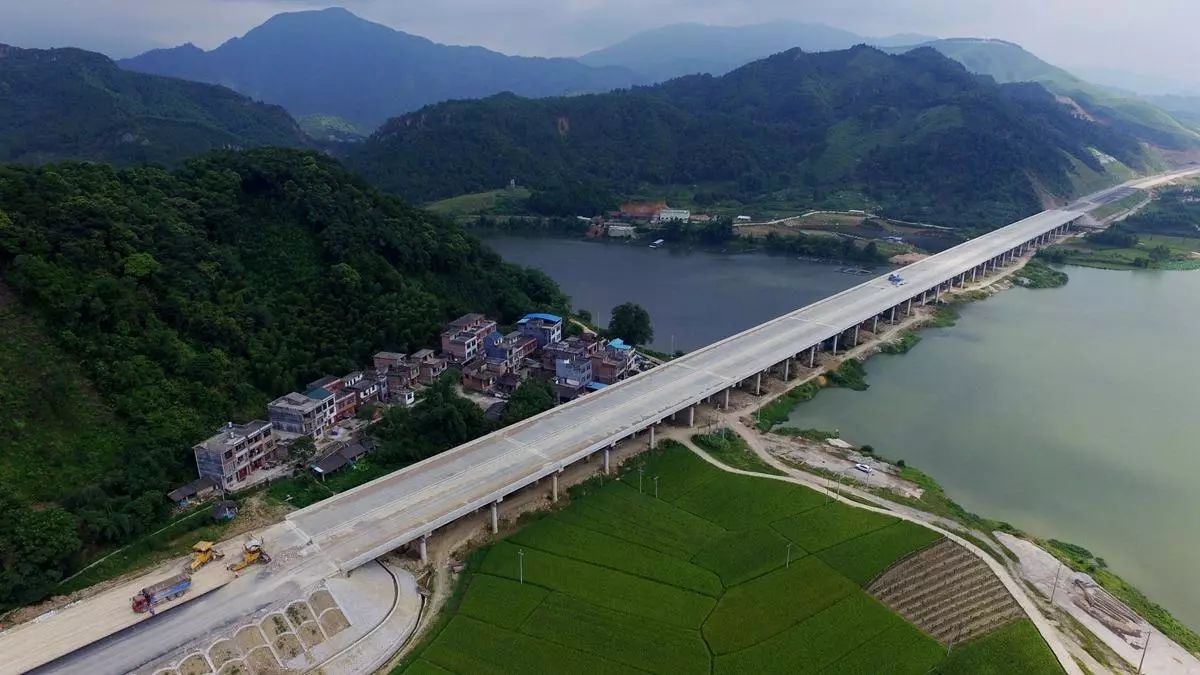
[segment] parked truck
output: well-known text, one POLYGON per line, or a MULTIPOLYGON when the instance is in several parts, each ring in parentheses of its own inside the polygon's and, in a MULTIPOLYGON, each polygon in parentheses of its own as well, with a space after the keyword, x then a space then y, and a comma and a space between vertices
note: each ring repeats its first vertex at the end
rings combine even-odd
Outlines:
POLYGON ((160 582, 151 585, 141 590, 137 595, 132 598, 132 609, 139 613, 147 612, 154 613, 154 607, 161 603, 182 596, 190 587, 192 582, 189 574, 181 573, 160 582))

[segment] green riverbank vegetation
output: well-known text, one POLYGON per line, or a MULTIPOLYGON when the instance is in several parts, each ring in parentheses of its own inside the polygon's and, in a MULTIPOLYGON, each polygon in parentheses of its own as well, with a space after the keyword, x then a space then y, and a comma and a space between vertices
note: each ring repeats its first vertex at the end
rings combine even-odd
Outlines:
POLYGON ((716 459, 727 466, 737 469, 773 475, 784 475, 783 472, 770 465, 753 453, 743 437, 732 429, 724 428, 714 433, 705 435, 693 435, 691 441, 716 459))
POLYGON ((1054 269, 1036 256, 1031 260, 1018 272, 1013 275, 1013 283, 1022 287, 1033 289, 1054 288, 1064 286, 1068 281, 1068 275, 1064 272, 1054 269))

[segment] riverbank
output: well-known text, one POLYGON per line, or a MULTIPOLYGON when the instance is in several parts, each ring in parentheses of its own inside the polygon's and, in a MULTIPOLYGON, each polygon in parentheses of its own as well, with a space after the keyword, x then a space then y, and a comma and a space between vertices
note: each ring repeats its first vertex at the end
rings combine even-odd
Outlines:
MULTIPOLYGON (((921 497, 915 498, 909 493, 878 487, 873 490, 897 502, 944 517, 986 534, 991 542, 998 543, 990 534, 995 531, 1007 532, 1031 538, 1074 570, 1091 574, 1100 585, 1140 614, 1165 635, 1192 652, 1200 651, 1200 637, 1166 610, 1108 568, 1103 559, 1089 553, 1080 556, 1081 547, 1054 540, 1041 540, 1025 534, 1012 525, 976 515, 947 496, 945 490, 932 478, 908 465, 902 460, 897 460, 892 473, 922 488, 921 497)), ((885 341, 857 358, 866 358, 875 353, 905 353, 921 338, 914 331, 925 328, 953 325, 957 307, 964 303, 989 297, 1001 289, 1018 284, 1017 279, 1030 276, 1022 271, 1009 271, 1010 280, 989 280, 986 286, 977 286, 951 296, 952 302, 916 320, 912 326, 904 327, 893 341, 885 341)), ((763 403, 756 417, 756 426, 761 431, 786 423, 788 411, 800 403, 813 399, 822 388, 805 382, 763 403)), ((844 467, 863 460, 873 464, 886 461, 869 452, 852 454, 826 446, 825 453, 840 456, 844 467)), ((805 445, 810 449, 822 446, 819 432, 810 429, 808 434, 789 434, 801 436, 792 444, 805 445)), ((797 466, 817 475, 829 477, 828 468, 809 463, 797 466)))

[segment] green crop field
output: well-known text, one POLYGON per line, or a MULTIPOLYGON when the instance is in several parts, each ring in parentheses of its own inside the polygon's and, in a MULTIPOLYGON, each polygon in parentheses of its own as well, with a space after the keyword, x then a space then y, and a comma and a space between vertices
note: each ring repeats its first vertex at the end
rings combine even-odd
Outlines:
POLYGON ((1028 622, 1020 622, 951 652, 868 595, 862 588, 891 563, 940 539, 933 531, 895 518, 850 507, 785 481, 730 475, 697 458, 680 445, 666 441, 659 450, 639 458, 622 476, 575 498, 568 507, 532 523, 482 552, 466 573, 460 601, 397 671, 413 675, 496 673, 773 673, 920 673, 1061 672, 1047 646, 1028 622))

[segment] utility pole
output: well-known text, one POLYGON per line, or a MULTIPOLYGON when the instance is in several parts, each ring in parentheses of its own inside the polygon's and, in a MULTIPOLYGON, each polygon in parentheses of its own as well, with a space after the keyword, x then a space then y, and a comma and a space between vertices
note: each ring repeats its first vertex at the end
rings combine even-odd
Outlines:
POLYGON ((638 485, 639 489, 639 493, 643 493, 642 484, 642 480, 644 472, 644 467, 639 466, 638 470, 639 480, 638 485))
POLYGON ((785 569, 790 567, 790 552, 792 548, 792 543, 790 542, 786 544, 785 563, 785 569))
POLYGON ((1050 604, 1053 606, 1054 601, 1060 576, 1064 566, 1061 560, 1057 571, 1051 596, 1050 597, 1050 604))
POLYGON ((654 495, 657 500, 659 496, 659 476, 653 476, 654 488, 654 495))
POLYGON ((1151 638, 1153 633, 1149 625, 1147 625, 1146 634, 1146 639, 1144 643, 1137 671, 1137 675, 1141 675, 1144 662, 1151 638))
POLYGON ((523 584, 523 562, 524 554, 523 549, 518 549, 517 556, 518 554, 519 576, 519 583, 523 584))

